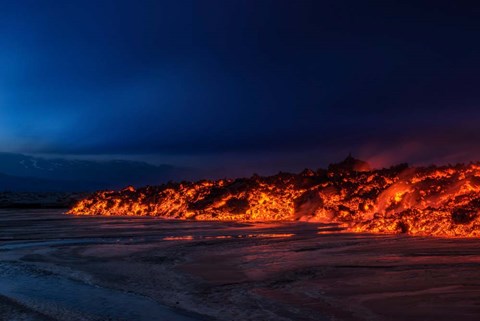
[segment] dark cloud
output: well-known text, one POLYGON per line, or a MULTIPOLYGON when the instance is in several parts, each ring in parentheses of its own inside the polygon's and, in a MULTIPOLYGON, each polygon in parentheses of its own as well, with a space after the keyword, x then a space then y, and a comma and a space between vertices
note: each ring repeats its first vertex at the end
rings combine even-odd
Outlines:
POLYGON ((296 152, 303 156, 294 162, 309 164, 314 150, 319 162, 337 157, 346 151, 354 151, 380 164, 391 158, 414 161, 457 160, 479 157, 475 151, 480 134, 475 125, 479 121, 480 45, 479 4, 459 1, 389 1, 375 2, 339 1, 116 1, 12 1, 5 3, 0 15, 0 150, 34 153, 71 154, 149 154, 189 156, 234 153, 238 157, 261 153, 278 159, 296 152))

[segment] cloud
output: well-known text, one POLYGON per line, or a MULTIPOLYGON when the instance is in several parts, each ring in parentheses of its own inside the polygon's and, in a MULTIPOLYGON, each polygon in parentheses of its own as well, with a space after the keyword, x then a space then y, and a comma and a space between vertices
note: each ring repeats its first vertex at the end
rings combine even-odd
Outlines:
POLYGON ((476 21, 453 16, 443 7, 434 12, 422 8, 413 14, 402 5, 395 10, 352 4, 357 10, 347 10, 341 5, 327 6, 314 2, 306 6, 294 2, 280 6, 267 2, 253 7, 247 2, 230 2, 221 7, 195 3, 152 2, 145 6, 132 5, 131 1, 115 1, 115 10, 106 2, 92 4, 76 2, 55 3, 31 1, 31 6, 10 4, 0 14, 0 149, 34 153, 79 154, 152 154, 203 157, 228 154, 242 155, 271 154, 266 160, 298 154, 297 162, 309 163, 311 158, 335 159, 351 151, 382 165, 390 162, 465 158, 473 156, 480 133, 474 127, 479 118, 477 109, 480 66, 474 53, 479 45, 472 41, 477 33, 470 25, 476 21))

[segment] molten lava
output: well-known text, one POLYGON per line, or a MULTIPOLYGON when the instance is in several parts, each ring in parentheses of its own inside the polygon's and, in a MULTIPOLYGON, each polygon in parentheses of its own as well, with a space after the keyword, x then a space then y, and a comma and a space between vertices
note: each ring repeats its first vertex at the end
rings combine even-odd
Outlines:
POLYGON ((177 219, 245 221, 293 221, 298 220, 331 223, 343 223, 350 231, 382 233, 406 233, 414 235, 473 237, 480 236, 480 163, 450 166, 410 167, 404 164, 385 169, 371 170, 368 164, 349 156, 345 161, 332 165, 326 170, 321 169, 316 171, 306 170, 299 174, 280 173, 270 177, 254 176, 250 178, 192 182, 170 183, 159 186, 150 186, 138 189, 131 187, 118 191, 100 191, 76 204, 68 213, 79 215, 146 215, 177 219))

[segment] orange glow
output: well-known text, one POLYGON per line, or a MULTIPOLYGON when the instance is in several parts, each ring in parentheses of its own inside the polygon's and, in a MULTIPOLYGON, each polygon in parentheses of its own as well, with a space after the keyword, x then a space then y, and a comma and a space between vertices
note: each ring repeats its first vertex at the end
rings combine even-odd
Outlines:
POLYGON ((448 237, 480 237, 480 163, 438 167, 434 166, 413 168, 403 165, 373 171, 363 164, 350 157, 344 162, 319 171, 306 170, 299 174, 282 173, 269 177, 256 176, 246 179, 171 183, 161 186, 136 189, 129 187, 120 191, 100 191, 75 205, 68 213, 78 215, 145 215, 179 219, 235 221, 304 221, 328 223, 342 223, 349 231, 377 233, 407 233, 413 235, 424 235, 448 237))
POLYGON ((259 234, 250 234, 246 236, 249 238, 286 238, 294 236, 296 234, 286 233, 263 233, 259 234))
POLYGON ((162 239, 166 241, 170 241, 187 240, 193 240, 194 238, 193 236, 189 235, 187 236, 173 236, 165 237, 162 239))

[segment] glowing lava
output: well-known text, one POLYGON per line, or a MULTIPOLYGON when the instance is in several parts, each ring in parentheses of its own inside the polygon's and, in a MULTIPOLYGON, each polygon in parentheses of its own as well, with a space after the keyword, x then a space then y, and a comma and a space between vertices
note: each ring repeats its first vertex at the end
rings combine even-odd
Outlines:
POLYGON ((68 213, 79 215, 146 215, 180 219, 236 221, 294 221, 298 220, 345 224, 351 232, 406 233, 414 235, 473 237, 480 236, 480 163, 450 166, 410 167, 404 164, 385 169, 371 170, 367 163, 355 159, 349 156, 345 161, 329 166, 328 170, 306 170, 299 174, 280 173, 270 177, 255 176, 250 178, 227 180, 172 183, 159 186, 136 189, 129 187, 120 191, 100 191, 76 204, 68 213))

